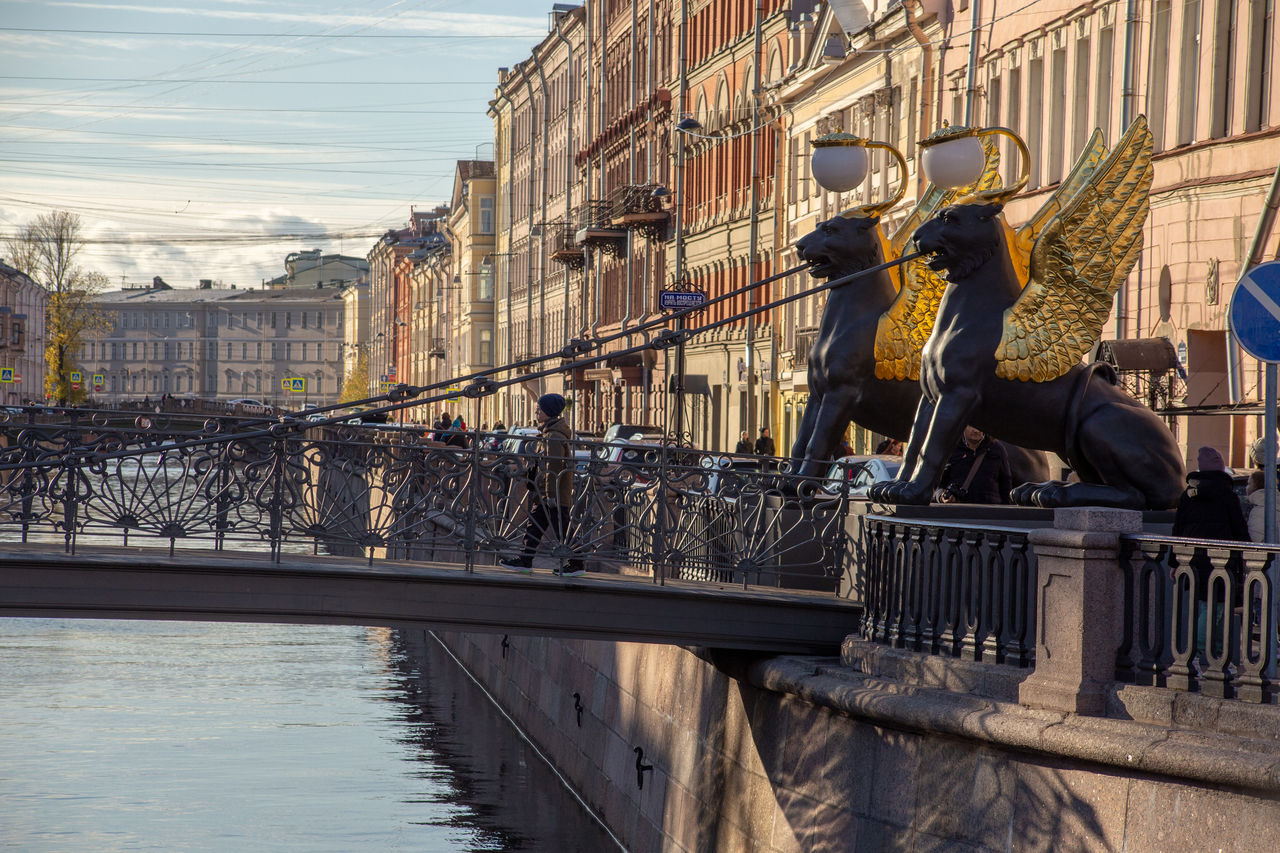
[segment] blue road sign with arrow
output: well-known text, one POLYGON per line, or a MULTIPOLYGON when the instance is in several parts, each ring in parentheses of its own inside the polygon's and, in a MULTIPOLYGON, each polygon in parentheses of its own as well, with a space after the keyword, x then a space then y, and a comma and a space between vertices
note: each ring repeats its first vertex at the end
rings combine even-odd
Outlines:
POLYGON ((1231 331, 1242 348, 1260 361, 1273 363, 1280 362, 1280 262, 1270 262, 1253 267, 1239 281, 1231 298, 1228 315, 1231 331))

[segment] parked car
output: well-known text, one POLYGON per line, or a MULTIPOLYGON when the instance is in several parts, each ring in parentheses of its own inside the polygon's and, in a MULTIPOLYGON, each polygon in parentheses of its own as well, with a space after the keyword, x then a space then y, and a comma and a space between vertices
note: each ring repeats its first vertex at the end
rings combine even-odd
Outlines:
POLYGON ((248 406, 265 408, 265 404, 258 400, 249 398, 237 398, 229 401, 228 405, 235 406, 248 406))
POLYGON ((847 480, 849 485, 848 493, 850 497, 865 498, 871 485, 875 483, 896 479, 903 461, 901 456, 879 455, 845 455, 834 461, 828 471, 823 489, 834 494, 841 490, 843 482, 847 480))
MULTIPOLYGON (((541 434, 537 428, 517 427, 509 431, 506 438, 502 439, 498 447, 499 452, 515 456, 524 456, 531 452, 537 446, 532 442, 539 438, 541 434)), ((585 471, 592 457, 591 451, 577 442, 581 440, 576 438, 573 450, 575 465, 575 470, 580 473, 585 471)))

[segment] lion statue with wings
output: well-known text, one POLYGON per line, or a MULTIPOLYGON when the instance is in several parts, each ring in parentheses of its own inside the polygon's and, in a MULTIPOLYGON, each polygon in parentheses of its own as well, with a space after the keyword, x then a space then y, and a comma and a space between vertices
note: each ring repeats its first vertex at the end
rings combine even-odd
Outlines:
MULTIPOLYGON (((1108 155, 1097 132, 1068 177, 1033 219, 1015 233, 1003 219, 1003 200, 1017 190, 982 191, 947 207, 915 231, 913 241, 945 283, 922 346, 920 325, 908 310, 886 312, 877 340, 877 369, 887 373, 917 370, 923 391, 898 480, 871 487, 870 499, 890 503, 927 504, 967 424, 1005 441, 1057 453, 1070 464, 1079 482, 1027 483, 1014 489, 1014 503, 1047 507, 1095 505, 1139 509, 1166 509, 1176 504, 1182 487, 1184 469, 1178 446, 1161 419, 1118 387, 1108 367, 1081 363, 1099 337, 1116 290, 1124 283, 1140 252, 1152 177, 1150 132, 1141 116, 1108 155)), ((932 294, 898 296, 903 305, 931 301, 932 294)))

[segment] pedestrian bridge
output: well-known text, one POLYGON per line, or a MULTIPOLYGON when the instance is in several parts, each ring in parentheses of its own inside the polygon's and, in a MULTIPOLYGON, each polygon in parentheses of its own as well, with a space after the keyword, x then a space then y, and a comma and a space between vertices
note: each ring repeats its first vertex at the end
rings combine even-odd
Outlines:
POLYGON ((469 434, 457 445, 433 441, 419 431, 295 420, 255 423, 210 419, 199 425, 163 416, 71 411, 59 422, 38 423, 29 412, 0 421, 0 615, 406 625, 776 651, 831 651, 858 628, 861 609, 847 597, 844 521, 848 487, 796 481, 773 467, 739 470, 726 461, 678 444, 615 445, 578 440, 558 482, 549 485, 545 451, 537 438, 469 434), (535 543, 540 570, 526 576, 497 566, 535 543), (549 567, 581 560, 593 570, 581 579, 560 579, 549 567), (541 531, 533 519, 553 511, 556 520, 541 531), (573 503, 558 509, 563 494, 573 503))
POLYGON ((861 608, 832 594, 679 580, 656 583, 649 577, 594 573, 578 578, 558 578, 547 568, 525 575, 498 568, 409 561, 380 561, 373 565, 343 557, 282 554, 279 559, 226 552, 114 547, 78 548, 74 556, 59 545, 0 545, 0 616, 217 621, 400 626, 785 652, 834 652, 846 635, 857 631, 861 608))

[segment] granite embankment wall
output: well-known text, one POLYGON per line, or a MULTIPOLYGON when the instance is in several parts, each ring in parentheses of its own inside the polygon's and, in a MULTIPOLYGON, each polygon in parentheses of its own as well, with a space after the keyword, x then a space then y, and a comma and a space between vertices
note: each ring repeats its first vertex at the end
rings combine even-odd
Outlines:
POLYGON ((1275 710, 1160 690, 1117 688, 1109 698, 1110 719, 1032 710, 1016 704, 1017 687, 1026 671, 902 655, 849 640, 842 658, 749 658, 675 647, 441 632, 420 639, 444 644, 539 747, 580 795, 631 851, 1124 850, 1280 850, 1280 731, 1275 710))

